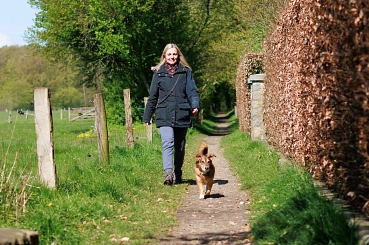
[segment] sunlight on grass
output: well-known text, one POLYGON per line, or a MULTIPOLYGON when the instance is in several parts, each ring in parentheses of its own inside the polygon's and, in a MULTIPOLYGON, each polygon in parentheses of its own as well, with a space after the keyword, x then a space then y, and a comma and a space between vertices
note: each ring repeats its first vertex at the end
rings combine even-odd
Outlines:
MULTIPOLYGON (((130 244, 141 244, 145 243, 154 244, 169 232, 173 226, 177 226, 176 211, 181 204, 188 185, 163 186, 163 173, 161 155, 161 143, 159 133, 154 129, 153 143, 147 143, 145 139, 136 139, 134 149, 128 149, 125 139, 126 130, 123 126, 111 126, 109 132, 110 142, 110 164, 100 164, 98 158, 96 137, 93 130, 94 122, 90 120, 72 121, 54 120, 54 153, 59 185, 57 190, 49 190, 39 183, 37 172, 36 137, 33 119, 3 124, 3 129, 0 134, 2 152, 7 154, 6 174, 10 171, 15 157, 17 163, 12 172, 14 182, 12 193, 21 193, 23 180, 22 173, 31 173, 27 178, 28 193, 26 197, 30 196, 25 209, 18 208, 18 215, 10 213, 9 209, 2 209, 3 218, 0 222, 0 226, 36 230, 40 235, 40 244, 119 244, 124 239, 129 238, 130 244)), ((190 129, 188 135, 184 173, 184 179, 193 178, 192 171, 195 153, 202 136, 195 129, 190 129)), ((145 124, 136 124, 135 129, 145 131, 145 124)), ((12 197, 12 202, 8 201, 5 206, 9 208, 16 199, 12 197)), ((2 193, 9 193, 2 189, 2 193)))
MULTIPOLYGON (((4 123, 0 132, 1 148, 3 155, 2 195, 13 193, 12 197, 1 200, 3 207, 0 223, 2 227, 22 228, 39 231, 41 244, 119 244, 125 239, 129 239, 129 244, 156 244, 161 237, 165 237, 177 224, 176 211, 183 201, 183 197, 188 191, 188 183, 193 180, 193 166, 198 147, 205 134, 214 134, 216 124, 210 120, 204 120, 204 125, 197 125, 188 131, 185 162, 183 168, 184 185, 164 186, 161 153, 161 141, 157 129, 153 128, 153 143, 147 143, 143 137, 136 139, 134 149, 129 149, 125 141, 125 127, 117 125, 109 126, 110 164, 102 164, 98 162, 97 141, 93 134, 94 121, 86 120, 70 122, 63 120, 54 120, 54 152, 59 185, 57 190, 50 190, 39 184, 36 149, 36 138, 33 120, 4 123), (24 186, 27 200, 25 209, 18 205, 16 214, 9 209, 16 201, 24 186), (5 182, 6 176, 11 176, 11 182, 5 182), (3 186, 13 186, 4 190, 3 186)), ((243 188, 247 189, 251 197, 250 208, 253 239, 258 244, 357 244, 353 226, 348 225, 340 209, 327 200, 314 188, 309 174, 291 163, 281 163, 277 154, 268 148, 264 143, 250 140, 248 136, 237 129, 237 120, 230 114, 231 123, 229 129, 232 133, 222 138, 221 145, 224 150, 224 155, 237 175, 243 188)), ((137 123, 135 129, 143 132, 145 125, 137 123)))
POLYGON ((29 168, 30 163, 24 160, 29 158, 27 157, 21 157, 23 150, 22 152, 21 146, 26 153, 30 147, 27 145, 23 145, 24 143, 21 138, 17 137, 19 134, 17 126, 17 120, 15 123, 2 125, 2 133, 8 136, 1 140, 1 149, 2 155, 0 171, 0 218, 3 224, 11 224, 21 218, 27 210, 27 204, 32 195, 32 190, 31 192, 32 185, 30 185, 32 176, 32 172, 29 168))
POLYGON ((252 141, 246 134, 237 130, 222 139, 221 145, 224 149, 224 155, 228 159, 233 170, 238 176, 243 188, 247 189, 252 200, 249 206, 251 213, 251 224, 254 242, 261 245, 282 244, 316 245, 320 244, 353 245, 358 244, 354 226, 349 224, 341 208, 335 205, 315 189, 310 175, 303 169, 287 161, 279 161, 278 154, 269 149, 265 143, 258 141, 252 141))

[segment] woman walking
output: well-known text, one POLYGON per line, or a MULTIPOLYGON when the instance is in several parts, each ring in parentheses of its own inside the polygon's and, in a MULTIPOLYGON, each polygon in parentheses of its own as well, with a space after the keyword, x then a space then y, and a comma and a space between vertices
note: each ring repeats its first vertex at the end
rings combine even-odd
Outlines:
POLYGON ((184 159, 187 129, 192 125, 192 119, 191 115, 195 115, 199 112, 200 106, 200 100, 198 90, 195 84, 191 69, 178 47, 174 44, 167 44, 164 49, 160 61, 156 66, 152 67, 154 73, 152 79, 148 101, 145 110, 143 120, 148 126, 155 111, 156 112, 155 123, 159 129, 162 141, 162 153, 164 172, 164 185, 170 185, 182 182, 182 167, 184 159))

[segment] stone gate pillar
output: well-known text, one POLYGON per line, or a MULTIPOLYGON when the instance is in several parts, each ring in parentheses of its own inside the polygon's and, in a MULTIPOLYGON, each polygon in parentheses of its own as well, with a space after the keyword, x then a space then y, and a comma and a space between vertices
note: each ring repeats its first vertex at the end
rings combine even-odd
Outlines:
POLYGON ((264 84, 264 80, 265 74, 254 74, 249 76, 248 80, 248 84, 250 88, 251 94, 251 140, 265 140, 265 130, 263 120, 263 102, 264 84))

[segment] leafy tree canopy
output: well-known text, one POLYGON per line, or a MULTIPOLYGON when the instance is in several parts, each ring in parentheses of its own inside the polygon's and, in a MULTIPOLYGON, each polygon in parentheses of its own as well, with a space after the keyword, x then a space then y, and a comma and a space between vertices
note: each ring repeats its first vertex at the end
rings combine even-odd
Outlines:
POLYGON ((282 7, 285 0, 133 0, 112 0, 108 1, 100 0, 30 0, 29 3, 40 10, 36 17, 34 26, 29 29, 27 37, 29 43, 54 60, 73 60, 80 71, 81 82, 91 86, 97 86, 105 91, 108 104, 121 103, 123 88, 130 88, 135 103, 142 103, 142 98, 147 95, 151 77, 150 67, 157 63, 163 48, 168 43, 176 43, 185 55, 194 70, 196 80, 206 107, 210 108, 211 103, 219 89, 227 89, 228 96, 223 97, 234 102, 234 84, 238 62, 245 52, 261 50, 263 39, 268 29, 272 26, 275 14, 282 7))
POLYGON ((55 62, 52 64, 40 55, 34 55, 33 51, 27 46, 12 46, 0 48, 0 110, 33 109, 32 100, 33 102, 33 92, 35 87, 49 87, 52 97, 51 99, 52 107, 56 109, 70 107, 91 106, 88 101, 93 99, 93 93, 97 92, 93 89, 83 89, 79 82, 76 71, 73 66, 64 62, 60 63, 55 62))

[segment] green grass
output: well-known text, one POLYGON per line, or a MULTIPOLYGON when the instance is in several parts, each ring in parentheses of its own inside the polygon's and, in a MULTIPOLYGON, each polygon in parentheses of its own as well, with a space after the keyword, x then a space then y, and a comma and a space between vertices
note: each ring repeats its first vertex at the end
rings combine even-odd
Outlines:
MULTIPOLYGON (((218 125, 216 121, 217 120, 216 116, 218 116, 212 112, 208 115, 207 114, 207 119, 203 120, 203 123, 200 125, 195 125, 196 130, 201 133, 207 135, 212 135, 216 134, 217 128, 218 130, 218 125)), ((229 131, 233 131, 237 129, 238 127, 238 122, 234 115, 234 111, 231 111, 226 114, 225 118, 229 119, 230 123, 229 122, 228 129, 229 131)))
MULTIPOLYGON (((136 139, 134 149, 128 149, 125 140, 125 127, 109 124, 110 164, 102 164, 98 162, 97 141, 93 128, 94 122, 90 120, 85 120, 70 122, 56 118, 54 122, 54 151, 59 185, 57 190, 50 190, 39 184, 36 149, 36 138, 33 117, 28 120, 14 116, 11 123, 2 123, 0 134, 0 150, 2 154, 0 192, 0 227, 22 228, 39 231, 41 244, 119 244, 122 238, 126 237, 130 238, 130 244, 157 244, 159 239, 166 236, 177 223, 176 210, 182 202, 187 189, 187 183, 170 187, 163 185, 163 177, 160 136, 154 127, 153 143, 148 144, 143 138, 136 139)), ((310 175, 300 168, 288 162, 280 163, 278 155, 261 142, 251 141, 247 135, 237 130, 237 120, 229 113, 231 135, 223 137, 221 143, 225 156, 229 161, 233 170, 238 176, 243 188, 247 189, 251 197, 249 208, 253 238, 256 244, 358 244, 354 233, 354 227, 348 225, 340 209, 322 196, 314 187, 310 175)), ((205 120, 203 125, 190 129, 188 133, 183 177, 185 182, 193 179, 192 167, 195 155, 204 136, 214 134, 217 125, 211 120, 205 120)), ((141 134, 146 129, 143 123, 136 123, 133 129, 141 134)))
MULTIPOLYGON (((86 120, 70 122, 66 120, 54 120, 54 146, 55 160, 59 185, 57 190, 50 190, 44 187, 39 183, 37 171, 36 138, 33 118, 26 120, 14 117, 11 123, 3 123, 0 134, 1 150, 3 154, 2 165, 4 169, 3 181, 0 194, 0 227, 22 228, 39 231, 41 244, 119 244, 122 238, 126 237, 130 238, 130 244, 157 243, 159 238, 165 236, 177 224, 176 211, 181 202, 186 191, 187 184, 172 186, 163 186, 163 174, 161 156, 161 146, 160 137, 154 128, 153 143, 148 143, 142 139, 136 140, 134 149, 128 149, 125 142, 125 127, 109 126, 110 145, 110 164, 99 164, 97 149, 97 139, 93 131, 94 121, 86 120), (27 196, 25 209, 14 206, 22 196, 27 196), (4 176, 10 176, 10 180, 5 184, 4 176), (30 173, 31 177, 26 179, 26 174, 30 173), (24 187, 24 193, 19 192, 24 187), (14 163, 14 170, 11 170, 14 163)), ((187 153, 184 169, 184 179, 192 179, 192 173, 193 159, 202 136, 194 129, 190 129, 188 134, 187 153)), ((135 125, 135 130, 144 131, 145 124, 139 123, 135 125)))
POLYGON ((353 225, 349 225, 341 207, 337 206, 322 195, 314 186, 310 175, 303 169, 287 161, 280 161, 277 153, 271 150, 262 142, 250 140, 249 136, 238 130, 222 138, 221 143, 225 156, 230 162, 232 170, 237 174, 243 188, 247 190, 251 197, 251 202, 248 208, 251 214, 251 230, 254 243, 262 245, 281 244, 318 245, 322 244, 337 245, 351 245, 358 244, 358 240, 355 234, 356 229, 353 225))

